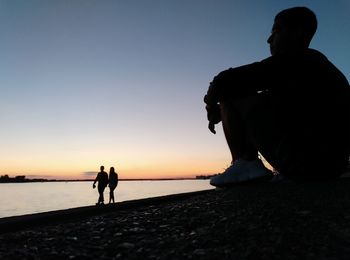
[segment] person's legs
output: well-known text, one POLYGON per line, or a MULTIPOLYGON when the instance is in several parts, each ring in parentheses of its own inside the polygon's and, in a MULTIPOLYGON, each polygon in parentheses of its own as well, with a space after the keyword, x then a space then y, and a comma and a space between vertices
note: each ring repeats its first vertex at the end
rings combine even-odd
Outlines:
POLYGON ((225 136, 232 155, 233 165, 222 174, 211 179, 211 184, 215 186, 227 186, 238 183, 267 177, 266 171, 256 158, 258 150, 270 164, 280 173, 293 180, 304 181, 326 180, 339 176, 346 165, 349 155, 346 143, 341 140, 346 140, 345 133, 341 134, 342 125, 334 122, 329 118, 322 117, 317 109, 310 110, 310 104, 304 104, 299 102, 297 108, 289 97, 265 93, 221 104, 222 120, 225 136))
POLYGON ((244 159, 249 161, 258 159, 258 152, 256 148, 248 134, 248 132, 241 116, 234 102, 226 102, 220 104, 221 112, 222 124, 226 140, 231 153, 232 159, 232 164, 239 159, 244 159))
POLYGON ((236 109, 242 118, 241 122, 246 130, 246 135, 257 151, 259 151, 270 164, 276 169, 280 169, 280 164, 278 158, 278 152, 282 141, 286 138, 287 134, 291 129, 291 120, 285 118, 289 118, 289 113, 285 108, 284 101, 277 97, 268 93, 258 94, 258 95, 236 100, 235 105, 236 109))
MULTIPOLYGON (((239 102, 235 100, 226 102, 220 104, 222 124, 226 140, 230 150, 232 158, 232 163, 230 167, 225 170, 222 174, 215 176, 211 178, 210 184, 217 187, 226 187, 240 183, 261 181, 269 179, 272 177, 272 172, 268 170, 258 158, 258 152, 244 118, 244 114, 239 106, 239 102)), ((252 102, 252 100, 246 100, 247 103, 252 102)))
POLYGON ((113 200, 113 203, 115 203, 114 196, 114 188, 112 187, 110 187, 110 197, 109 202, 110 204, 113 200))
MULTIPOLYGON (((345 127, 331 116, 327 117, 318 109, 310 109, 310 105, 307 101, 301 102, 296 106, 290 97, 275 95, 268 93, 244 99, 238 100, 235 104, 248 132, 248 135, 259 151, 264 157, 277 171, 293 180, 300 181, 306 181, 325 180, 338 177, 341 173, 346 164, 349 154, 344 143, 346 133, 341 130, 345 127)), ((318 104, 322 107, 321 102, 316 103, 313 98, 313 105, 318 104)))
POLYGON ((104 189, 106 188, 102 187, 98 187, 99 197, 98 203, 101 204, 105 203, 104 202, 104 189))
POLYGON ((102 194, 100 190, 97 192, 99 192, 99 196, 97 204, 98 204, 102 203, 103 199, 102 201, 103 192, 102 194))

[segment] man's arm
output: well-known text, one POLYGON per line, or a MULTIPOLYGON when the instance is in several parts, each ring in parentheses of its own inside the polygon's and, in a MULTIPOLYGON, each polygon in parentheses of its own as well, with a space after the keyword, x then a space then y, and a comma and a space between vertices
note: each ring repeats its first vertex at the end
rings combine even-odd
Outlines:
POLYGON ((99 175, 98 173, 95 179, 93 184, 93 188, 97 187, 96 186, 96 183, 99 179, 99 175))
MULTIPOLYGON (((204 102, 206 103, 207 116, 209 123, 208 127, 211 132, 215 134, 215 124, 218 124, 221 120, 220 103, 229 100, 233 100, 237 98, 250 96, 251 95, 256 95, 259 89, 268 87, 264 83, 267 77, 266 72, 271 70, 269 68, 271 62, 256 62, 251 64, 229 69, 221 72, 216 76, 215 76, 208 89, 207 93, 204 98, 204 102)), ((269 58, 265 60, 271 60, 269 58)))
POLYGON ((204 100, 204 101, 206 104, 207 118, 209 122, 208 127, 210 131, 214 134, 216 134, 215 128, 215 124, 218 124, 221 120, 221 116, 220 107, 218 101, 215 101, 215 100, 212 95, 211 90, 212 92, 214 87, 212 82, 210 84, 207 95, 205 95, 204 100))
POLYGON ((220 107, 219 103, 223 101, 224 94, 227 90, 231 86, 230 81, 235 78, 232 72, 234 73, 235 69, 230 68, 230 69, 221 72, 216 76, 215 76, 213 80, 210 84, 207 93, 204 97, 204 101, 206 104, 207 118, 209 122, 208 127, 210 131, 214 134, 216 134, 215 125, 221 122, 221 114, 220 107))
POLYGON ((96 183, 98 180, 98 176, 99 178, 98 174, 95 179, 93 184, 97 184, 96 183))
POLYGON ((206 100, 210 103, 216 103, 231 99, 232 99, 254 95, 260 90, 264 89, 269 86, 265 86, 266 79, 271 77, 271 72, 276 62, 269 57, 261 62, 257 62, 250 64, 234 68, 230 68, 221 72, 216 76, 215 76, 208 89, 206 100))

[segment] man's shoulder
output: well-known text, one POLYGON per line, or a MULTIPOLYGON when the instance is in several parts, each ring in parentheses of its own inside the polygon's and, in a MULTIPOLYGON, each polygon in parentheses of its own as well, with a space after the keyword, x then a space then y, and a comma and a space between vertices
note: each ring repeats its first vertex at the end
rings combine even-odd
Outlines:
POLYGON ((270 56, 260 61, 261 67, 266 68, 266 67, 275 68, 279 68, 287 66, 294 66, 298 64, 302 64, 306 63, 310 65, 310 61, 312 63, 323 63, 325 64, 330 63, 326 56, 321 52, 317 50, 309 48, 307 49, 295 52, 280 54, 272 56, 270 56))
POLYGON ((307 61, 312 61, 316 63, 320 63, 329 64, 331 63, 326 56, 326 55, 321 52, 321 51, 313 49, 307 49, 303 54, 303 58, 304 56, 307 61))
POLYGON ((315 49, 309 48, 304 52, 308 55, 312 55, 326 58, 325 54, 324 54, 320 51, 315 49))
POLYGON ((252 63, 236 67, 232 67, 226 70, 220 72, 216 77, 217 79, 222 78, 238 75, 236 74, 249 73, 253 70, 254 70, 260 66, 261 62, 255 62, 253 63, 252 63))

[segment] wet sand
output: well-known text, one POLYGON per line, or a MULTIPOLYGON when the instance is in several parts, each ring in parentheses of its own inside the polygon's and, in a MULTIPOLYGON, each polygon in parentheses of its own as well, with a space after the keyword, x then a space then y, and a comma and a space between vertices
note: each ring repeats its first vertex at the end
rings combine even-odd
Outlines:
POLYGON ((350 259, 350 179, 347 178, 328 183, 268 183, 240 186, 228 189, 199 192, 134 201, 103 207, 87 207, 15 218, 0 219, 0 259, 7 259, 220 259, 350 259))

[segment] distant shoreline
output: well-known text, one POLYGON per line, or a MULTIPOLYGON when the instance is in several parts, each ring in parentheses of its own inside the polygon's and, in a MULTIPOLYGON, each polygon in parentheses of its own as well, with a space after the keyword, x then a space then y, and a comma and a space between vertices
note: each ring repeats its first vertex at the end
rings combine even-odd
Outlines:
MULTIPOLYGON (((95 180, 93 179, 74 179, 70 180, 70 179, 65 180, 49 179, 34 179, 16 180, 11 178, 10 180, 0 180, 0 184, 13 183, 29 183, 48 182, 92 182, 95 180)), ((142 178, 134 179, 119 179, 119 181, 163 181, 182 180, 203 180, 203 179, 193 177, 195 178, 150 178, 140 179, 142 178)))

